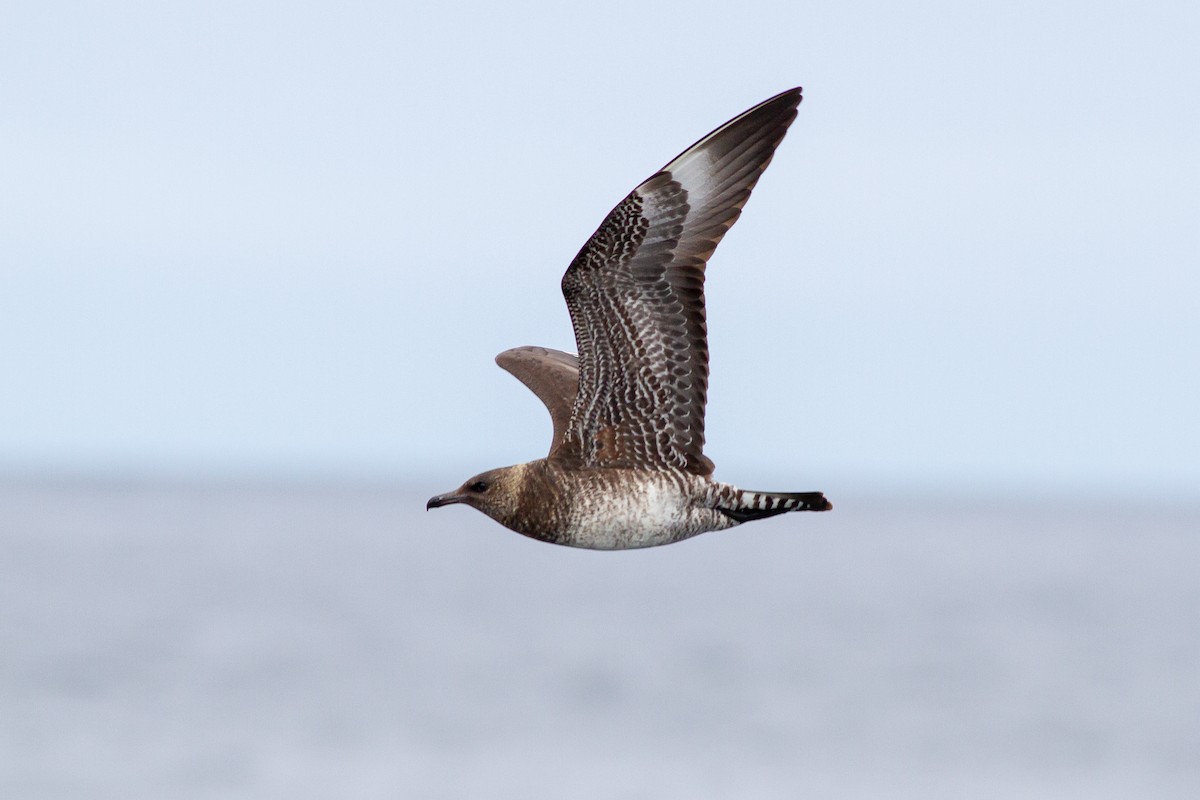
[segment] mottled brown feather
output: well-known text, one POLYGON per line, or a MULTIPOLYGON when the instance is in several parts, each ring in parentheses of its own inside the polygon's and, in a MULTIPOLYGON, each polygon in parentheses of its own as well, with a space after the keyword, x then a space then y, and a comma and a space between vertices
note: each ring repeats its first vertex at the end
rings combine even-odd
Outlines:
POLYGON ((561 283, 579 347, 578 390, 562 438, 555 418, 555 447, 587 466, 680 469, 702 476, 712 475, 714 465, 703 454, 708 361, 703 285, 706 262, 735 220, 794 117, 802 97, 798 87, 765 101, 707 135, 634 190, 616 206, 571 263, 561 283))

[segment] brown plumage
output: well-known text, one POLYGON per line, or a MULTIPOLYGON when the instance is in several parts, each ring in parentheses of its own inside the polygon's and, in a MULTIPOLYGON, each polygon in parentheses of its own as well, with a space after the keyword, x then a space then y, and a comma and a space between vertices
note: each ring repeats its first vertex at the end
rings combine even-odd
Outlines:
POLYGON ((745 491, 710 479, 715 466, 703 453, 708 361, 703 285, 706 262, 737 217, 795 116, 802 92, 798 87, 763 102, 712 132, 641 184, 613 209, 568 267, 561 284, 575 332, 579 356, 540 347, 521 347, 499 354, 496 362, 528 386, 546 405, 553 423, 553 441, 547 458, 474 476, 456 491, 432 498, 427 508, 464 502, 514 530, 553 543, 601 549, 622 549, 670 543, 697 534, 792 510, 828 510, 830 505, 820 493, 770 493, 745 491))

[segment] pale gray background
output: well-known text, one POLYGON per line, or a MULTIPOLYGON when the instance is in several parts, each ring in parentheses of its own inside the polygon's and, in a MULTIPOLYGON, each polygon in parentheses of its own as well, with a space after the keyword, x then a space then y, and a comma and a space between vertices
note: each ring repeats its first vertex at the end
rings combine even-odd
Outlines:
POLYGON ((574 349, 557 283, 566 264, 611 206, 638 182, 712 127, 775 92, 801 83, 807 99, 773 166, 708 270, 712 363, 709 449, 725 478, 788 488, 840 485, 994 487, 1193 496, 1200 481, 1200 277, 1200 111, 1200 11, 1194 3, 632 3, 579 4, 225 3, 8 3, 0 21, 0 375, 0 463, 11 470, 411 475, 432 469, 449 477, 542 454, 548 432, 543 410, 490 359, 503 348, 530 343, 574 349))
POLYGON ((1137 508, 1095 510, 1062 501, 1018 509, 849 500, 829 515, 796 514, 662 548, 614 554, 556 548, 511 534, 462 508, 426 514, 417 496, 384 488, 0 486, 0 796, 25 800, 159 798, 402 799, 794 800, 798 798, 1193 800, 1200 792, 1200 536, 1200 513, 1137 508))
POLYGON ((1200 321, 1200 110, 1200 11, 1194 2, 748 3, 4 3, 0 13, 0 796, 18 798, 852 798, 1200 797, 1200 321), (776 160, 708 271, 713 380, 708 443, 720 477, 758 488, 826 490, 837 507, 831 515, 790 515, 659 550, 607 555, 549 547, 511 534, 465 508, 425 514, 422 501, 478 470, 544 454, 549 423, 535 398, 490 362, 496 351, 522 344, 574 347, 557 281, 579 246, 623 194, 702 134, 760 100, 799 83, 807 98, 776 160))

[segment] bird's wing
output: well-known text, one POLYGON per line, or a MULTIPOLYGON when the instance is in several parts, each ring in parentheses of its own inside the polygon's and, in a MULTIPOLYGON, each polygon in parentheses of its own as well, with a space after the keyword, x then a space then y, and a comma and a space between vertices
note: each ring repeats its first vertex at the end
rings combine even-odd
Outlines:
POLYGON ((565 433, 575 400, 579 383, 578 357, 561 351, 535 346, 526 346, 507 350, 496 356, 496 363, 523 383, 543 402, 550 414, 553 426, 553 438, 549 457, 566 457, 573 455, 564 449, 565 433))
POLYGON ((562 288, 573 324, 579 351, 579 388, 565 435, 586 465, 658 469, 675 466, 700 475, 711 475, 714 466, 703 454, 708 362, 703 284, 706 261, 734 222, 793 119, 802 97, 798 87, 763 102, 703 138, 638 187, 616 206, 574 259, 563 277, 562 288))

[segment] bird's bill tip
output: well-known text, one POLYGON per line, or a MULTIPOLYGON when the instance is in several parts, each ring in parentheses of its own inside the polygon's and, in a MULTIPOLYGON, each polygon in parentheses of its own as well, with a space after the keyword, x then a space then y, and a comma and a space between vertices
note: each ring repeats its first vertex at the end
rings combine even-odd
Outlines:
POLYGON ((431 498, 427 501, 426 508, 427 511, 434 508, 438 508, 450 504, 459 503, 463 501, 463 497, 455 492, 450 492, 444 494, 438 495, 431 498))

